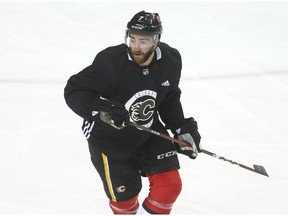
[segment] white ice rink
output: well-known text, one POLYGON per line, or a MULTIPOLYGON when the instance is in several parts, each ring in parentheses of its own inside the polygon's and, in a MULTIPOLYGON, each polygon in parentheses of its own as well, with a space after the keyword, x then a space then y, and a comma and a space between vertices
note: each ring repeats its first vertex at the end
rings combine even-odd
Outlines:
MULTIPOLYGON (((98 52, 108 46, 123 43, 125 26, 134 14, 141 10, 160 13, 164 29, 162 40, 181 51, 183 60, 182 89, 182 101, 186 117, 194 116, 197 120, 202 138, 203 148, 249 166, 256 164, 265 166, 270 178, 264 177, 231 164, 202 154, 195 161, 180 155, 183 190, 173 209, 174 214, 204 215, 245 214, 288 214, 288 59, 288 1, 244 1, 240 2, 200 1, 185 2, 145 1, 92 1, 82 2, 56 1, 6 2, 0 1, 0 8, 0 200, 0 214, 36 215, 75 214, 111 214, 101 181, 90 160, 86 141, 81 131, 82 120, 68 108, 64 101, 63 90, 68 78, 90 64, 98 52)), ((144 178, 140 199, 140 203, 148 193, 147 179, 144 178)))

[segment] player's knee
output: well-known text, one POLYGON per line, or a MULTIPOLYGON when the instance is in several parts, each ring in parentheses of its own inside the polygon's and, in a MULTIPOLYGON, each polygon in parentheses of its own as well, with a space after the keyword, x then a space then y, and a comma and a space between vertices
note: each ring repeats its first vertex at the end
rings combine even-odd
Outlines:
POLYGON ((163 202, 168 203, 175 202, 176 199, 180 193, 182 189, 182 183, 178 170, 174 170, 162 173, 151 176, 150 183, 150 195, 151 197, 163 202))
POLYGON ((176 200, 182 189, 182 184, 181 179, 179 175, 178 170, 173 170, 171 171, 162 173, 154 175, 149 177, 150 183, 150 191, 149 195, 145 200, 143 204, 143 207, 147 212, 152 213, 169 214, 171 210, 173 205, 176 200))
POLYGON ((110 207, 112 210, 114 214, 136 214, 137 211, 139 207, 138 199, 138 195, 133 198, 127 201, 116 202, 111 200, 110 201, 110 207))

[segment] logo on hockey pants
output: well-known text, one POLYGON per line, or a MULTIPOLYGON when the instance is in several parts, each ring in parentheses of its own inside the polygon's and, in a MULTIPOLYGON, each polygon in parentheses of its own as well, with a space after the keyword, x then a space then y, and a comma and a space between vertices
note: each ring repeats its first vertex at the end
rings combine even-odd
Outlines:
POLYGON ((127 188, 123 185, 118 187, 117 186, 116 191, 119 193, 121 193, 125 191, 126 189, 127 188))
POLYGON ((177 154, 177 152, 175 149, 174 151, 170 151, 162 154, 157 155, 157 160, 159 160, 173 156, 177 154))

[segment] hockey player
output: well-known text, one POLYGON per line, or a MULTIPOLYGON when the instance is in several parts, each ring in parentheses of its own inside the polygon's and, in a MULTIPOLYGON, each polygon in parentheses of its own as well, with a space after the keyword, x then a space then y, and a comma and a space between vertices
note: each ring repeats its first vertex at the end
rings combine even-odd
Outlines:
POLYGON ((92 162, 100 176, 111 208, 114 214, 133 214, 137 213, 164 214, 169 214, 173 205, 181 191, 182 185, 178 170, 180 168, 177 153, 181 153, 195 159, 201 150, 200 143, 201 136, 198 132, 197 123, 193 118, 184 118, 180 97, 181 92, 178 86, 182 68, 181 57, 177 50, 160 41, 162 30, 162 25, 158 14, 141 11, 128 22, 125 39, 125 43, 105 49, 97 54, 92 64, 77 74, 70 77, 65 88, 64 93, 66 102, 73 111, 84 119, 82 128, 84 134, 88 141, 92 162), (167 129, 171 130, 177 138, 189 143, 189 147, 180 145, 128 125, 130 121, 152 129, 168 135, 167 129), (142 186, 141 176, 148 178, 150 185, 149 194, 139 209, 138 196, 142 186))

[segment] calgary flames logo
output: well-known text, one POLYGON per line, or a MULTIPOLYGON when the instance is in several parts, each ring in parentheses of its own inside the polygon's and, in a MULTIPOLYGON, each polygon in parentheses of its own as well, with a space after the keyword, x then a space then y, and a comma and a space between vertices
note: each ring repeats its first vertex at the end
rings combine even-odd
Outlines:
POLYGON ((136 102, 135 104, 131 105, 130 110, 131 111, 130 115, 133 121, 135 122, 142 121, 146 121, 150 119, 153 115, 154 111, 153 109, 155 106, 155 101, 152 99, 146 99, 148 100, 136 102))
POLYGON ((157 94, 155 91, 149 90, 145 90, 138 92, 130 98, 130 99, 125 105, 127 110, 129 110, 131 120, 136 123, 142 125, 146 127, 150 127, 152 125, 153 121, 153 116, 156 102, 155 102, 157 94))

